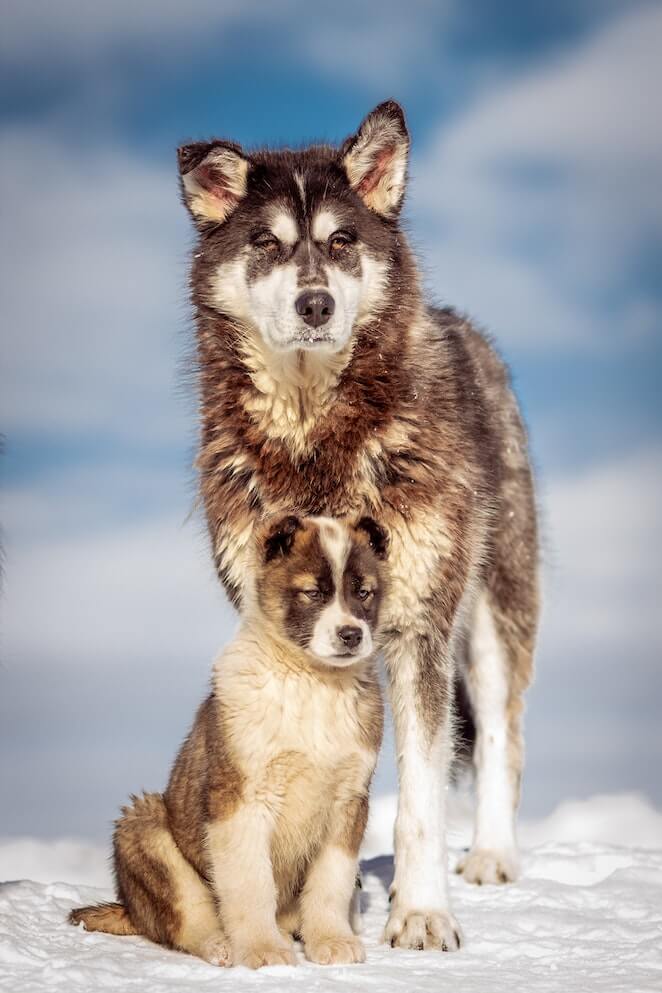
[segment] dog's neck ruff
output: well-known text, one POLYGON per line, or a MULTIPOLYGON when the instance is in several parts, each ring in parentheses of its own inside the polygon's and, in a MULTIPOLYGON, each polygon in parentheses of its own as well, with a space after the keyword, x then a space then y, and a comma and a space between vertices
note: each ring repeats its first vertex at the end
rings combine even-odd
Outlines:
POLYGON ((239 351, 248 372, 255 390, 243 398, 243 405, 266 436, 285 442, 295 455, 302 455, 308 450, 311 431, 332 405, 339 379, 351 358, 353 345, 352 341, 339 352, 298 350, 278 351, 269 347, 256 330, 242 334, 239 351))

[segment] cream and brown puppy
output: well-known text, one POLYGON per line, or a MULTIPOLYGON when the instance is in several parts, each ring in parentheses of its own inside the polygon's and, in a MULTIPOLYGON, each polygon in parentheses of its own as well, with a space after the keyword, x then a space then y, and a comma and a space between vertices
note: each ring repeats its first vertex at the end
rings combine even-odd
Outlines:
POLYGON ((192 730, 179 752, 165 793, 134 798, 117 823, 113 841, 118 902, 73 910, 69 919, 91 930, 144 935, 156 942, 195 954, 214 964, 259 966, 296 963, 292 936, 302 939, 307 959, 323 964, 363 962, 365 950, 352 928, 351 915, 359 849, 368 816, 368 791, 382 737, 382 704, 374 661, 387 541, 386 532, 370 517, 349 526, 329 518, 289 516, 258 531, 241 630, 215 663, 212 693, 200 707, 192 730))

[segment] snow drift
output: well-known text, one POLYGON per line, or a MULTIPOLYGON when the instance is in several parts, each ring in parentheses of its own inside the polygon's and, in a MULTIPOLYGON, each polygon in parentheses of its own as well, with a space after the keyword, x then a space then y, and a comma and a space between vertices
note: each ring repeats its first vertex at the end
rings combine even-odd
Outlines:
MULTIPOLYGON (((30 875, 35 880, 0 883, 0 989, 18 993, 58 990, 74 993, 109 990, 159 993, 215 990, 314 991, 373 989, 379 991, 449 990, 453 993, 548 993, 585 993, 589 991, 657 993, 662 989, 662 815, 637 794, 564 803, 548 819, 523 824, 519 833, 524 847, 522 879, 509 887, 472 887, 456 876, 451 879, 452 902, 465 931, 466 946, 458 955, 393 950, 379 943, 386 912, 388 887, 393 870, 390 837, 395 798, 375 797, 365 846, 363 905, 367 963, 361 966, 319 967, 301 960, 299 966, 265 969, 256 974, 244 969, 223 970, 140 939, 88 934, 65 923, 70 907, 110 896, 110 878, 105 849, 72 841, 45 842, 15 839, 0 842, 0 880, 30 875)), ((464 807, 455 805, 450 833, 452 861, 467 842, 468 824, 464 807)))

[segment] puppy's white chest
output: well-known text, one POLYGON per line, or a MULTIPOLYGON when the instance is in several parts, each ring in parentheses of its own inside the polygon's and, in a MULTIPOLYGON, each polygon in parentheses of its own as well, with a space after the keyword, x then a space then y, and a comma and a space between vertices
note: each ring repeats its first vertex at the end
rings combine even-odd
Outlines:
POLYGON ((284 752, 299 752, 311 763, 322 765, 337 763, 343 754, 356 748, 357 740, 356 700, 353 692, 347 692, 296 677, 281 679, 274 679, 271 686, 265 686, 261 697, 260 744, 265 759, 284 752))

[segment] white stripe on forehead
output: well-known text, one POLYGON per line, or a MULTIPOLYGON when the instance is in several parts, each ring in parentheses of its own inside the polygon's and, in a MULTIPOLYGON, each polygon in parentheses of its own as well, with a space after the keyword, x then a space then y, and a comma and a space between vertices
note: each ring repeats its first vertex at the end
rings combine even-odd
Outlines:
POLYGON ((304 178, 302 173, 298 172, 294 172, 294 179, 296 183, 300 193, 303 210, 305 214, 306 206, 306 198, 305 183, 304 178))
POLYGON ((299 238, 299 233, 297 225, 292 215, 287 210, 279 209, 274 212, 271 221, 271 228, 273 233, 278 240, 288 245, 295 245, 299 238))
POLYGON ((312 229, 313 240, 317 242, 324 242, 341 226, 340 221, 336 214, 329 208, 325 207, 318 212, 313 220, 312 229))
POLYGON ((310 519, 317 525, 322 549, 328 558, 333 570, 337 591, 342 588, 342 577, 351 546, 350 536, 348 530, 336 520, 326 517, 314 517, 310 519))

